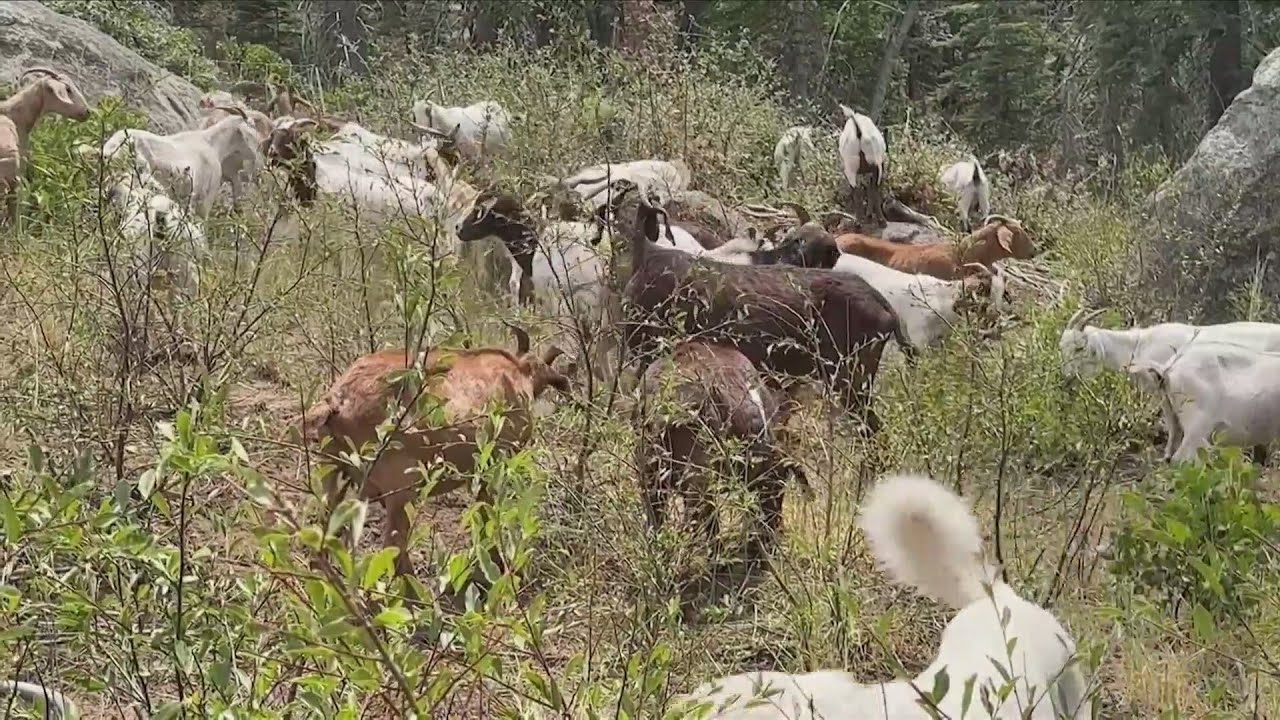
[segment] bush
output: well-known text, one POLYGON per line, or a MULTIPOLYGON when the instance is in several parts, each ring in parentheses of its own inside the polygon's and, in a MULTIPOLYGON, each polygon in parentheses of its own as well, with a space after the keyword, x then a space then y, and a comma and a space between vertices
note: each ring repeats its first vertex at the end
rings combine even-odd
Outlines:
POLYGON ((1158 489, 1126 492, 1122 498, 1126 516, 1116 535, 1114 574, 1128 578, 1140 589, 1158 597, 1175 611, 1185 604, 1198 609, 1235 614, 1246 612, 1259 600, 1267 582, 1276 580, 1274 541, 1280 531, 1280 507, 1264 502, 1258 494, 1258 470, 1235 448, 1202 454, 1205 463, 1183 464, 1175 468, 1167 485, 1158 489))

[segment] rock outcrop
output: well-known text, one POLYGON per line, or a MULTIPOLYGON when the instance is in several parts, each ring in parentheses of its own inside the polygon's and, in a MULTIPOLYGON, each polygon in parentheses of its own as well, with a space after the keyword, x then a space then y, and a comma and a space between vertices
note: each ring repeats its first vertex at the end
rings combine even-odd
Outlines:
POLYGON ((201 93, 194 85, 151 63, 84 21, 62 15, 33 0, 0 0, 0 82, 14 84, 24 69, 38 65, 51 67, 69 74, 92 104, 109 95, 122 97, 128 105, 148 115, 153 130, 168 133, 191 128, 198 118, 196 105, 201 93))
POLYGON ((1280 50, 1274 50, 1257 67, 1252 86, 1235 98, 1216 126, 1205 136, 1190 159, 1148 199, 1145 209, 1146 222, 1139 229, 1128 268, 1142 288, 1142 309, 1157 319, 1195 320, 1209 322, 1239 319, 1239 308, 1251 287, 1260 290, 1263 298, 1273 304, 1280 300, 1280 164, 1280 50))

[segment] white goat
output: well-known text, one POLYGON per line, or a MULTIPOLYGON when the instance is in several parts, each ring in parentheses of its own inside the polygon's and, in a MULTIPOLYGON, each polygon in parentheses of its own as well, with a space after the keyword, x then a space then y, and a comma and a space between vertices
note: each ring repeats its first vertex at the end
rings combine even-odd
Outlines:
MULTIPOLYGON (((921 349, 939 344, 947 337, 958 322, 965 303, 982 280, 972 276, 963 279, 949 281, 922 274, 905 273, 859 256, 845 253, 840 256, 832 270, 861 277, 884 296, 898 315, 914 348, 921 349)), ((993 274, 983 265, 973 264, 974 269, 989 276, 991 309, 998 314, 1003 310, 1005 283, 1004 275, 998 270, 993 274)))
POLYGON ((115 132, 99 149, 83 146, 79 152, 88 159, 99 155, 108 162, 125 148, 131 152, 136 171, 145 175, 154 175, 173 198, 184 203, 202 217, 208 217, 223 181, 231 182, 233 202, 239 200, 246 177, 255 173, 263 166, 257 136, 238 107, 225 108, 233 114, 204 129, 185 131, 165 136, 138 129, 126 129, 115 132))
POLYGON ((1084 324, 1104 310, 1088 312, 1082 309, 1073 314, 1061 336, 1059 344, 1063 374, 1068 377, 1090 378, 1106 368, 1123 371, 1136 364, 1152 367, 1160 367, 1172 360, 1176 354, 1191 342, 1228 342, 1259 351, 1280 352, 1280 325, 1255 322, 1235 322, 1215 325, 1197 326, 1180 323, 1164 323, 1145 328, 1133 328, 1126 330, 1109 330, 1084 324))
POLYGON ((500 153, 510 142, 510 115, 495 101, 485 101, 462 107, 446 107, 427 101, 417 101, 412 108, 414 124, 420 131, 455 142, 460 153, 468 159, 475 160, 485 155, 500 153))
POLYGON ((721 720, 827 720, 856 717, 860 720, 903 720, 939 717, 979 720, 1084 720, 1093 716, 1088 686, 1075 655, 1075 643, 1053 614, 1018 595, 983 558, 982 538, 977 521, 964 500, 928 477, 901 474, 883 479, 871 492, 859 521, 872 552, 894 580, 959 610, 943 631, 936 660, 912 681, 899 680, 864 686, 846 672, 826 671, 801 674, 750 672, 703 685, 690 698, 721 720), (935 686, 935 677, 944 670, 949 678, 949 691, 928 710, 920 705, 935 686))
POLYGON ((603 163, 585 168, 562 180, 558 180, 559 185, 580 195, 598 208, 609 201, 610 193, 604 191, 613 183, 619 180, 627 180, 633 183, 645 193, 655 193, 664 206, 674 194, 688 189, 691 179, 689 168, 682 160, 676 159, 670 161, 651 159, 617 163, 603 163))
POLYGON ((1160 394, 1167 438, 1165 459, 1174 462, 1194 461, 1198 450, 1208 446, 1214 438, 1228 446, 1263 447, 1280 437, 1280 384, 1275 383, 1280 374, 1280 353, 1264 352, 1245 345, 1197 338, 1183 347, 1171 360, 1159 364, 1139 361, 1130 365, 1129 372, 1141 385, 1160 394))
POLYGON ((779 176, 780 188, 785 191, 791 189, 793 180, 797 173, 803 173, 803 155, 806 150, 810 153, 817 153, 812 138, 813 128, 808 126, 793 126, 784 132, 775 146, 774 153, 774 160, 779 176))
POLYGON ((58 71, 42 67, 32 67, 23 72, 18 81, 19 89, 10 97, 0 101, 0 198, 3 202, 0 212, 0 221, 15 218, 17 209, 17 185, 24 171, 23 167, 29 154, 29 137, 43 115, 50 113, 57 114, 79 121, 85 120, 90 112, 85 98, 71 79, 58 71), (27 83, 29 77, 35 81, 27 83))
POLYGON ((63 693, 41 683, 32 683, 19 681, 3 680, 0 684, 0 702, 9 707, 9 697, 15 696, 24 703, 36 708, 44 707, 44 717, 54 720, 74 720, 79 717, 79 711, 75 703, 63 693))
POLYGON ((189 299, 195 295, 199 282, 199 262, 208 257, 208 245, 201 227, 188 216, 186 212, 169 198, 157 182, 149 177, 131 177, 113 184, 108 200, 119 212, 121 236, 131 244, 138 281, 145 286, 155 285, 158 278, 164 280, 159 284, 168 288, 172 299, 178 295, 189 299))
POLYGON ((470 211, 479 192, 459 177, 457 169, 450 166, 432 144, 416 144, 374 133, 354 123, 347 123, 340 127, 333 138, 315 148, 316 184, 319 191, 350 198, 358 205, 371 209, 380 214, 388 212, 436 218, 451 232, 470 211))
POLYGON ((971 155, 969 160, 957 162, 942 169, 939 174, 939 181, 943 186, 956 200, 957 212, 962 229, 966 232, 970 231, 972 217, 976 213, 978 217, 984 218, 990 215, 990 183, 977 158, 971 155))
POLYGON ((867 211, 873 219, 883 216, 881 190, 881 184, 884 180, 884 164, 888 159, 888 147, 881 132, 867 115, 857 113, 846 105, 841 105, 840 109, 845 115, 845 127, 840 132, 840 167, 845 171, 845 179, 854 190, 866 186, 869 190, 867 211))

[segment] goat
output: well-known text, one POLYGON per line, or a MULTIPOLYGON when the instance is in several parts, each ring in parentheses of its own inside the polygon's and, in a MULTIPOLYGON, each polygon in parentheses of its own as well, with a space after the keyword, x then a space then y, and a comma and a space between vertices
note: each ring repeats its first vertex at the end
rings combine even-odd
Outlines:
POLYGON ((83 121, 88 118, 90 112, 87 102, 74 82, 63 73, 44 67, 32 67, 23 72, 18 80, 19 88, 11 97, 0 101, 0 200, 4 201, 0 220, 14 220, 17 212, 17 184, 25 171, 24 167, 29 155, 29 137, 43 115, 49 113, 58 114, 76 121, 83 121), (37 76, 33 82, 25 82, 31 76, 37 76))
POLYGON ((1280 436, 1280 391, 1274 380, 1280 376, 1280 353, 1266 352, 1235 343, 1197 338, 1177 351, 1173 358, 1163 363, 1133 362, 1127 371, 1141 385, 1160 394, 1167 440, 1164 459, 1175 463, 1194 460, 1198 450, 1209 445, 1214 436, 1222 443, 1255 448, 1255 460, 1259 447, 1265 456, 1265 447, 1280 436))
POLYGON ((939 174, 939 181, 955 199, 957 212, 962 229, 966 232, 970 231, 972 214, 976 212, 979 217, 986 217, 990 215, 990 183, 977 158, 971 155, 969 160, 957 162, 942 169, 939 174))
POLYGON ((904 326, 906 336, 917 350, 941 344, 958 322, 961 314, 973 304, 976 296, 983 294, 988 295, 993 312, 999 314, 1004 306, 1005 278, 998 268, 994 272, 975 262, 971 267, 977 274, 955 280, 942 280, 929 275, 905 273, 856 255, 842 254, 834 265, 834 271, 860 276, 882 294, 894 309, 904 326))
POLYGON ((883 134, 871 119, 844 105, 839 106, 846 119, 838 140, 838 149, 845 179, 856 195, 864 186, 868 187, 865 197, 867 217, 877 226, 884 225, 882 187, 887 159, 887 147, 883 134))
POLYGON ((454 142, 464 158, 474 161, 483 156, 499 153, 509 144, 511 119, 507 112, 495 101, 485 101, 462 107, 446 107, 427 101, 418 101, 411 107, 415 126, 419 131, 454 142))
POLYGON ((784 132, 775 146, 774 153, 774 163, 779 175, 779 187, 784 191, 792 189, 792 181, 797 173, 802 173, 802 164, 803 154, 806 150, 812 154, 817 154, 812 138, 812 127, 806 126, 794 126, 784 132))
POLYGON ((767 385, 749 359, 731 347, 694 340, 676 346, 669 357, 649 365, 641 381, 641 399, 633 418, 640 438, 635 450, 650 526, 657 530, 664 524, 667 494, 678 491, 692 510, 700 530, 713 545, 718 545, 719 521, 705 481, 697 481, 696 476, 710 467, 719 467, 726 475, 743 478, 758 498, 764 536, 754 535, 750 546, 753 555, 763 555, 781 528, 783 491, 787 477, 794 477, 807 492, 809 488, 803 469, 781 451, 776 436, 792 411, 792 402, 778 389, 767 385), (714 446, 726 440, 742 443, 741 453, 726 457, 727 447, 713 454, 714 446))
POLYGON ((81 145, 80 154, 88 158, 99 157, 109 161, 127 147, 131 151, 137 172, 156 177, 174 199, 184 202, 201 217, 208 217, 216 199, 219 188, 224 181, 231 182, 233 202, 238 200, 246 176, 255 173, 262 166, 258 140, 243 111, 235 106, 218 106, 230 114, 207 128, 162 135, 139 129, 124 129, 116 132, 98 149, 81 145))
POLYGON ((652 159, 617 163, 604 163, 586 168, 562 180, 553 180, 558 186, 576 192, 598 209, 608 203, 614 193, 606 192, 615 181, 627 181, 635 185, 646 194, 655 193, 663 206, 688 189, 691 179, 689 168, 682 160, 676 159, 670 161, 652 159))
MULTIPOLYGON (((1192 343, 1227 343, 1260 352, 1280 352, 1280 325, 1256 322, 1235 322, 1215 325, 1197 326, 1180 323, 1164 323, 1145 328, 1133 328, 1126 330, 1110 330, 1087 325, 1088 321, 1104 310, 1087 312, 1082 308, 1070 318, 1059 340, 1063 376, 1069 379, 1093 377, 1106 368, 1131 373, 1133 367, 1163 368, 1192 343)), ((1177 427, 1177 419, 1168 404, 1162 404, 1162 416, 1166 429, 1177 427)), ((1167 460, 1173 456, 1178 441, 1173 433, 1167 433, 1163 457, 1167 460)), ((1262 462, 1266 455, 1266 447, 1260 444, 1254 448, 1254 461, 1262 462)))
POLYGON ((198 104, 203 116, 199 128, 207 128, 234 114, 229 108, 237 108, 253 127, 260 141, 265 141, 274 127, 273 122, 265 113, 250 108, 229 92, 223 91, 212 91, 202 96, 198 104))
POLYGON ((49 687, 42 682, 36 683, 8 680, 2 680, 0 684, 0 696, 6 708, 10 707, 10 699, 15 697, 25 704, 44 711, 42 716, 53 720, 75 720, 80 714, 76 704, 65 694, 49 687))
MULTIPOLYGON (((511 267, 509 282, 510 293, 522 306, 535 303, 557 317, 571 318, 584 345, 588 347, 601 328, 612 325, 617 319, 617 294, 609 287, 609 260, 597 247, 604 232, 595 224, 569 220, 550 222, 539 231, 520 198, 509 192, 486 191, 456 230, 463 247, 487 238, 497 239, 508 255, 511 267)), ((616 346, 606 334, 593 352, 592 374, 598 377, 606 377, 609 352, 616 346)))
POLYGON ((673 225, 685 229, 706 249, 713 250, 729 239, 744 237, 751 227, 746 215, 707 193, 694 190, 684 190, 673 193, 664 207, 673 225))
MULTIPOLYGON (((614 217, 620 228, 614 234, 630 244, 629 270, 618 274, 625 282, 626 318, 623 329, 629 351, 640 355, 640 370, 663 336, 696 336, 733 345, 757 365, 794 377, 818 375, 834 382, 845 410, 862 418, 865 431, 875 433, 880 422, 870 407, 870 392, 886 341, 896 338, 902 347, 908 347, 898 318, 884 297, 862 279, 818 269, 742 266, 716 263, 656 245, 661 211, 639 193, 634 184, 626 183, 618 195, 614 217)), ((807 232, 826 233, 812 224, 807 232)))
POLYGON ((963 717, 978 720, 1086 720, 1092 717, 1092 702, 1072 637, 1052 613, 1017 594, 983 558, 982 533, 970 507, 958 496, 927 476, 904 474, 883 478, 870 493, 858 520, 872 553, 895 582, 942 602, 957 611, 942 633, 935 660, 915 678, 863 685, 849 673, 831 670, 800 674, 760 671, 739 674, 704 684, 683 700, 689 710, 708 707, 716 720, 818 720, 856 716, 864 720, 898 720, 963 717), (942 672, 950 681, 944 697, 930 697, 942 672))
POLYGON ((1184 348, 1192 342, 1219 342, 1235 344, 1257 351, 1280 352, 1280 324, 1253 322, 1238 322, 1201 326, 1178 323, 1163 323, 1147 327, 1137 327, 1124 330, 1111 330, 1086 324, 1106 310, 1102 309, 1087 312, 1082 308, 1070 318, 1060 337, 1059 347, 1062 358, 1062 374, 1070 378, 1091 378, 1107 368, 1126 372, 1135 364, 1159 367, 1169 362, 1184 348))
MULTIPOLYGON (((341 462, 339 469, 325 477, 325 493, 330 510, 337 506, 346 485, 360 484, 362 497, 379 499, 386 511, 385 544, 400 548, 395 567, 400 575, 414 572, 408 553, 410 527, 405 505, 416 496, 419 482, 414 471, 420 464, 430 470, 443 463, 447 473, 430 483, 428 497, 448 493, 464 485, 475 468, 483 431, 495 406, 505 407, 504 419, 490 439, 501 452, 515 452, 526 444, 532 436, 531 405, 550 386, 567 395, 570 390, 569 379, 552 366, 562 352, 552 345, 540 356, 531 353, 528 334, 513 326, 517 341, 516 353, 496 348, 465 350, 436 349, 414 354, 408 349, 383 350, 357 359, 335 382, 323 398, 305 413, 302 421, 304 436, 309 443, 320 443, 328 437, 360 454, 365 446, 382 444, 372 461, 341 462), (381 441, 379 427, 394 417, 396 428, 381 441), (367 470, 361 483, 357 467, 367 470)), ((478 499, 487 503, 489 493, 482 486, 478 499)))
POLYGON ((198 224, 188 217, 185 211, 164 194, 162 188, 150 177, 124 179, 114 184, 108 194, 108 202, 119 211, 120 233, 132 245, 137 271, 144 285, 155 286, 157 278, 164 278, 162 285, 169 289, 171 301, 179 294, 188 299, 195 295, 199 284, 199 261, 208 257, 209 251, 204 233, 198 224))
POLYGON ((1018 220, 998 215, 986 217, 981 228, 958 242, 947 242, 922 245, 904 245, 854 233, 837 237, 836 242, 843 252, 864 257, 902 272, 927 274, 945 280, 955 280, 967 273, 966 266, 977 263, 993 270, 995 261, 1007 258, 1028 259, 1036 255, 1036 248, 1029 235, 1018 220))
POLYGON ((327 123, 313 119, 278 118, 270 136, 262 145, 262 152, 271 166, 287 168, 289 191, 302 206, 310 206, 321 192, 350 199, 358 206, 373 210, 375 214, 396 213, 433 218, 440 221, 446 232, 451 232, 471 210, 480 192, 459 177, 457 168, 450 165, 442 156, 449 151, 430 145, 418 145, 376 134, 354 123, 339 123, 335 136, 324 142, 314 142, 307 132, 327 123))

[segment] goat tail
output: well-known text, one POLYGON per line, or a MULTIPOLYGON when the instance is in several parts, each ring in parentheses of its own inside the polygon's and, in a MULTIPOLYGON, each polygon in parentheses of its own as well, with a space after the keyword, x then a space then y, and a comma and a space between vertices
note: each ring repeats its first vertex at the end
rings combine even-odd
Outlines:
POLYGON ((1127 372, 1139 387, 1151 392, 1159 392, 1165 387, 1165 375, 1162 368, 1153 365, 1141 363, 1135 363, 1128 367, 1127 372))
POLYGON ((902 318, 895 313, 895 324, 893 328, 893 338, 907 362, 913 365, 916 361, 917 355, 917 350, 910 340, 905 330, 902 318))
POLYGON ((0 697, 10 697, 15 696, 25 703, 34 706, 43 704, 46 709, 45 717, 52 718, 56 720, 74 720, 80 716, 75 704, 63 693, 42 684, 8 680, 0 680, 0 697))
POLYGON ((900 474, 883 478, 869 495, 859 519, 859 524, 867 538, 871 551, 885 571, 899 584, 906 585, 955 609, 960 609, 988 595, 986 585, 998 582, 994 567, 985 562, 980 528, 970 508, 962 498, 926 475, 900 474))

